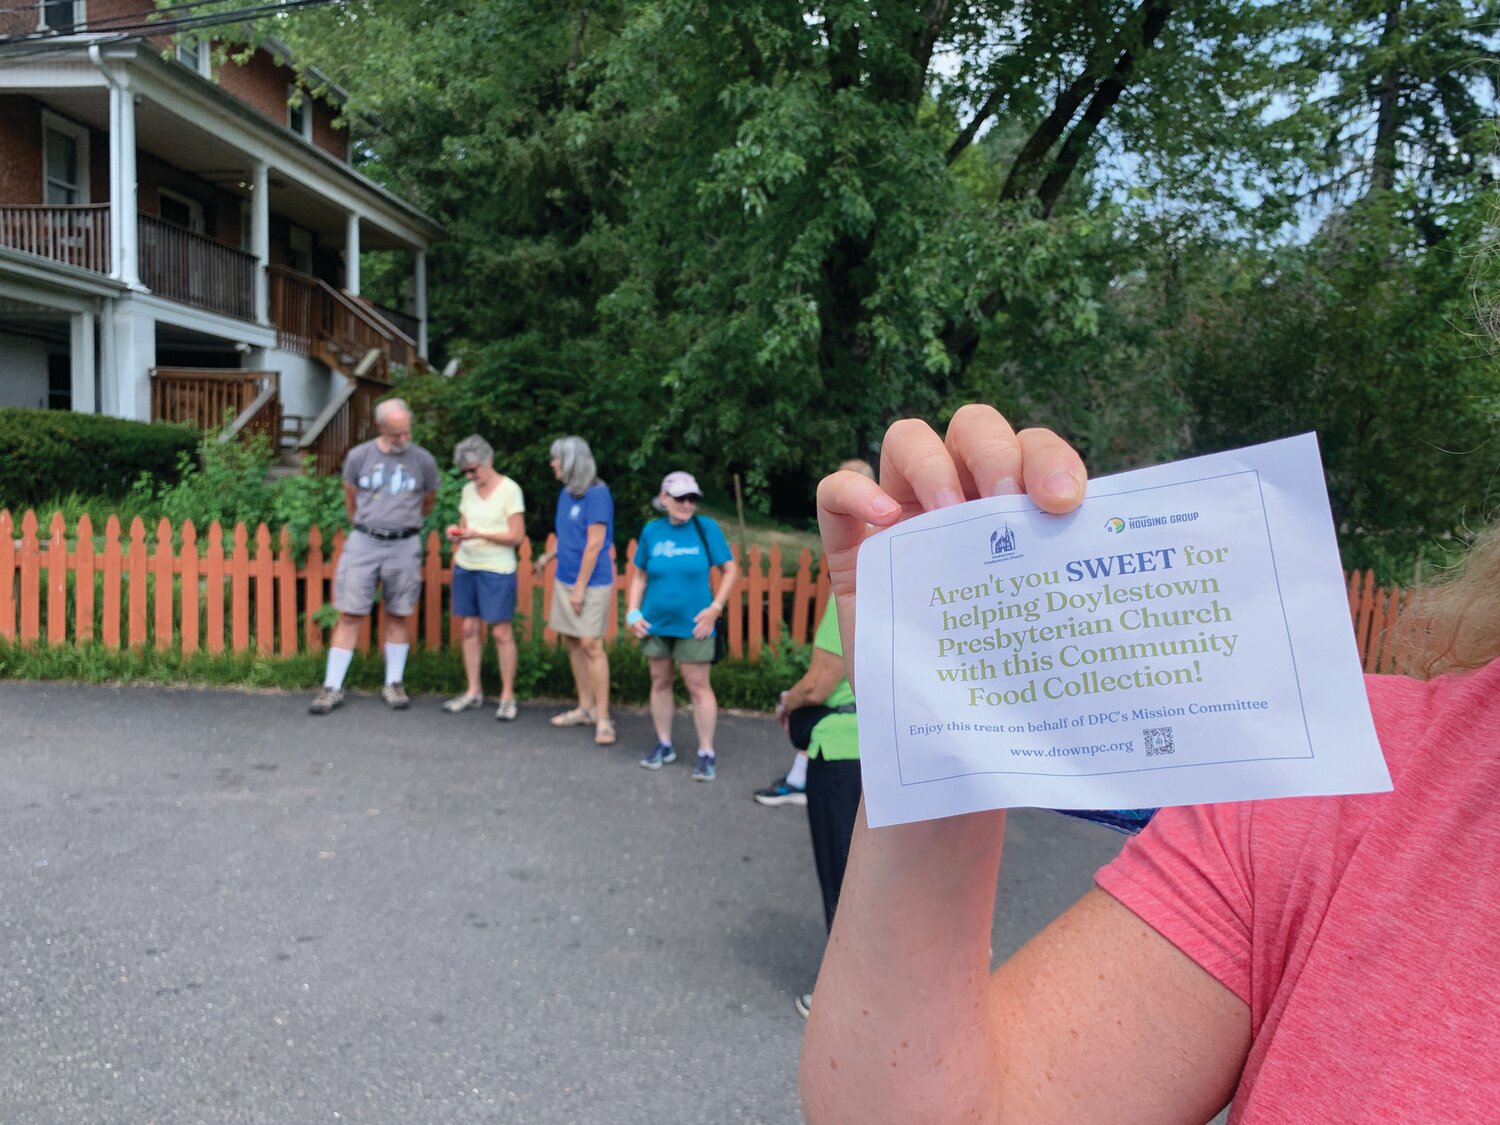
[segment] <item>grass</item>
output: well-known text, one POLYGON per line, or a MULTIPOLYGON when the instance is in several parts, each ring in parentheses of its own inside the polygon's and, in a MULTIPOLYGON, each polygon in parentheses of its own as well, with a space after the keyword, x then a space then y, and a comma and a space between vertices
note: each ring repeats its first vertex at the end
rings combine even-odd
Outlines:
MULTIPOLYGON (((287 658, 198 653, 185 657, 179 651, 148 648, 111 650, 98 643, 50 647, 0 641, 0 679, 56 681, 96 684, 155 684, 310 692, 323 681, 324 657, 306 653, 287 658)), ((764 650, 760 662, 726 661, 713 668, 713 684, 721 707, 765 712, 773 707, 777 694, 806 672, 809 648, 787 643, 778 651, 764 650)), ((574 691, 565 650, 536 641, 521 641, 516 693, 520 699, 569 698, 574 691)), ((414 649, 409 656, 404 684, 413 694, 457 694, 465 683, 459 652, 414 649)), ((646 705, 650 674, 638 647, 631 642, 617 642, 610 650, 612 699, 623 705, 646 705)), ((356 655, 345 684, 352 690, 377 691, 383 682, 383 661, 378 655, 356 655)), ((483 680, 490 691, 498 685, 493 646, 486 649, 483 680)), ((679 684, 679 701, 687 699, 679 684)))
MULTIPOLYGON (((795 575, 801 551, 805 548, 810 551, 814 566, 821 557, 822 549, 820 535, 815 531, 798 529, 764 517, 747 514, 744 549, 758 545, 766 556, 773 546, 779 546, 782 553, 782 570, 785 575, 795 575)), ((740 545, 740 528, 737 514, 732 505, 726 508, 711 504, 702 504, 700 510, 717 521, 731 544, 740 545)))

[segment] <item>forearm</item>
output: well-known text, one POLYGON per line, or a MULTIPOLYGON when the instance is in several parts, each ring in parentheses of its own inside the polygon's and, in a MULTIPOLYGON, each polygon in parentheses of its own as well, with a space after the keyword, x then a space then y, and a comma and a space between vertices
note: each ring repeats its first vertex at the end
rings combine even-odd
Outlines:
POLYGON ((730 562, 722 568, 718 587, 713 596, 713 604, 721 614, 727 606, 732 595, 738 575, 738 569, 734 563, 730 562))
POLYGON ((644 593, 646 585, 645 575, 642 571, 636 570, 632 574, 628 587, 626 605, 627 613, 639 611, 643 603, 644 593))
POLYGON ((988 989, 991 929, 1005 813, 984 813, 870 831, 861 807, 833 929, 824 958, 802 1052, 801 1078, 805 1117, 809 1125, 995 1121, 994 1035, 989 1018, 988 989))
POLYGON ((593 572, 597 560, 602 550, 602 545, 591 545, 585 547, 580 563, 579 572, 574 585, 577 589, 586 589, 593 572))
POLYGON ((788 712, 804 707, 822 704, 832 691, 832 687, 822 691, 805 677, 788 689, 782 702, 788 712))

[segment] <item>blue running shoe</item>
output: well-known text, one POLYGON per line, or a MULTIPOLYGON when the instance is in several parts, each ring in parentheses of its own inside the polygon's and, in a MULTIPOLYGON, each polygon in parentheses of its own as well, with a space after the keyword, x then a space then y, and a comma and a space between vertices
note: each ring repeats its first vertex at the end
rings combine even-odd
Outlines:
POLYGON ((696 764, 691 776, 694 781, 712 781, 716 779, 716 756, 710 753, 698 752, 696 764))
POLYGON ((806 789, 792 786, 784 776, 763 789, 755 791, 752 796, 755 801, 763 806, 772 807, 786 805, 807 806, 806 789))
POLYGON ((664 765, 673 763, 678 758, 672 745, 658 741, 650 754, 639 762, 641 767, 651 770, 658 770, 664 765))

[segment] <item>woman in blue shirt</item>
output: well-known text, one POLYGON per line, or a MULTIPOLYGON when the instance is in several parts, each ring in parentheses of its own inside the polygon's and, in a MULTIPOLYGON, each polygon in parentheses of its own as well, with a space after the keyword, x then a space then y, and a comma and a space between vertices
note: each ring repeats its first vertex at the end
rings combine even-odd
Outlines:
POLYGON ((715 731, 718 705, 709 680, 715 645, 714 635, 738 575, 738 567, 717 521, 695 513, 701 493, 693 476, 681 471, 669 473, 652 505, 666 515, 647 524, 640 533, 627 595, 627 627, 640 639, 651 670, 650 708, 658 743, 640 765, 653 771, 676 760, 671 730, 674 711, 673 668, 675 660, 691 700, 699 748, 692 779, 711 782, 716 776, 715 731), (711 589, 711 568, 722 568, 718 591, 711 589))
POLYGON ((553 552, 540 555, 532 564, 540 574, 554 557, 558 562, 547 626, 557 632, 567 648, 577 693, 577 706, 550 719, 553 726, 564 727, 594 725, 596 745, 613 745, 617 736, 610 716, 608 655, 603 642, 610 601, 615 595, 615 573, 611 547, 613 536, 613 498, 606 484, 598 477, 596 462, 586 441, 572 434, 552 443, 550 465, 561 484, 555 521, 556 541, 553 552))

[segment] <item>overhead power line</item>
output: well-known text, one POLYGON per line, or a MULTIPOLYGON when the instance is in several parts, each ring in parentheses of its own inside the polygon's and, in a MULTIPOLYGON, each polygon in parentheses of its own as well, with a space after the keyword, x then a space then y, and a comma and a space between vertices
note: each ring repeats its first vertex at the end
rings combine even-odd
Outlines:
MULTIPOLYGON (((0 60, 30 57, 52 51, 74 49, 80 45, 79 34, 95 33, 91 43, 110 44, 142 39, 150 36, 247 22, 263 17, 340 3, 345 0, 287 0, 285 2, 150 22, 111 24, 109 20, 98 20, 75 25, 71 30, 38 32, 18 36, 0 37, 0 60)), ((213 0, 190 0, 174 9, 203 7, 213 0)))

